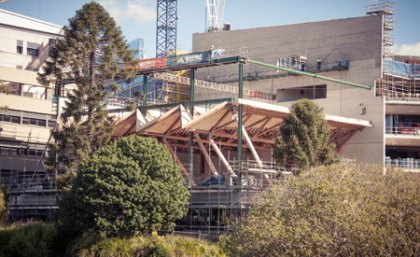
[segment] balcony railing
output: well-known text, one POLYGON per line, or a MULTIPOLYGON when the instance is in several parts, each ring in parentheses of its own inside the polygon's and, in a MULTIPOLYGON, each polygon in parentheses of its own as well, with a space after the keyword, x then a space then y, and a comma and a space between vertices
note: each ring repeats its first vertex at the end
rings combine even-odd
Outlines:
POLYGON ((411 135, 420 136, 420 124, 416 123, 411 124, 413 125, 407 126, 401 126, 395 127, 387 126, 386 129, 386 134, 405 135, 411 135))
POLYGON ((405 169, 418 169, 420 172, 420 159, 408 158, 404 158, 402 159, 386 159, 385 162, 386 166, 405 169))

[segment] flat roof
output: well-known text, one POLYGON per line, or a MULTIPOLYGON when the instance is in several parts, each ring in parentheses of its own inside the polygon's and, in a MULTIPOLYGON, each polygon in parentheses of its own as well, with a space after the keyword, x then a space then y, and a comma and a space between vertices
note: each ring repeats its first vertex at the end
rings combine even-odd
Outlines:
POLYGON ((6 25, 15 27, 24 28, 30 30, 38 31, 51 34, 59 35, 63 35, 63 26, 51 23, 31 17, 16 13, 2 9, 0 9, 0 25, 6 25))

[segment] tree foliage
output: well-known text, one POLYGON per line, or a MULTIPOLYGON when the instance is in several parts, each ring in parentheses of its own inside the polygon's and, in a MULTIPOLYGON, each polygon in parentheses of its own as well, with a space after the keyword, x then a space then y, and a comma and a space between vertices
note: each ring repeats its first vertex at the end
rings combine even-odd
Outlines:
POLYGON ((72 188, 64 197, 60 204, 60 221, 63 228, 68 231, 74 230, 75 234, 92 229, 101 232, 107 236, 127 236, 139 233, 162 229, 172 229, 176 220, 182 218, 185 213, 185 206, 188 200, 188 191, 183 184, 184 180, 179 167, 174 162, 168 150, 154 138, 146 138, 135 136, 122 138, 107 146, 99 149, 92 156, 83 160, 72 188))
POLYGON ((226 257, 222 250, 215 244, 202 240, 195 239, 187 237, 173 236, 160 236, 156 234, 136 236, 128 238, 110 238, 101 240, 92 244, 85 244, 81 238, 69 251, 68 256, 86 257, 97 256, 115 256, 138 257, 151 257, 149 256, 163 257, 226 257))
POLYGON ((0 228, 0 256, 5 257, 49 257, 56 256, 53 251, 53 243, 56 235, 56 231, 53 224, 33 223, 26 224, 20 224, 10 227, 0 228))
POLYGON ((243 222, 226 240, 225 245, 231 256, 420 256, 420 211, 419 207, 420 201, 420 175, 390 170, 385 176, 381 167, 363 166, 337 164, 328 166, 323 166, 304 172, 298 176, 289 176, 260 196, 255 205, 243 222))
POLYGON ((0 188, 0 224, 2 223, 4 218, 6 214, 7 209, 6 198, 5 194, 3 192, 1 186, 0 188))
POLYGON ((329 142, 329 129, 327 124, 323 117, 322 109, 313 102, 307 99, 302 99, 292 105, 290 113, 285 119, 280 130, 280 135, 276 140, 273 156, 280 165, 288 168, 295 167, 302 169, 324 164, 330 164, 337 161, 337 157, 334 144, 329 142))
POLYGON ((51 48, 48 58, 43 67, 43 72, 39 74, 38 80, 44 85, 49 85, 52 80, 56 80, 56 86, 60 87, 66 83, 75 83, 78 87, 68 94, 68 100, 61 116, 62 128, 52 132, 55 142, 51 147, 51 157, 47 163, 50 170, 57 170, 62 182, 67 182, 74 176, 79 160, 91 154, 99 147, 108 143, 112 132, 111 120, 105 108, 107 98, 109 93, 118 90, 113 86, 106 86, 114 79, 128 78, 132 76, 131 72, 124 69, 120 62, 128 62, 132 61, 132 55, 128 48, 119 28, 103 7, 97 3, 91 2, 83 6, 69 22, 69 26, 64 28, 64 38, 57 40, 55 46, 51 48))

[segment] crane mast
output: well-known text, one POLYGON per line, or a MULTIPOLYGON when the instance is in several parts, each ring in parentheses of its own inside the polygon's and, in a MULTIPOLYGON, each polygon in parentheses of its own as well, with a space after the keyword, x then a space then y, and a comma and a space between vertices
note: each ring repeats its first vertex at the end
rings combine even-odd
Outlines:
POLYGON ((208 32, 218 31, 222 31, 224 27, 224 18, 225 0, 205 0, 206 4, 206 28, 208 32))
POLYGON ((177 18, 178 20, 177 11, 177 0, 157 0, 157 16, 156 39, 156 57, 166 56, 171 52, 175 54, 176 49, 177 45, 177 18))

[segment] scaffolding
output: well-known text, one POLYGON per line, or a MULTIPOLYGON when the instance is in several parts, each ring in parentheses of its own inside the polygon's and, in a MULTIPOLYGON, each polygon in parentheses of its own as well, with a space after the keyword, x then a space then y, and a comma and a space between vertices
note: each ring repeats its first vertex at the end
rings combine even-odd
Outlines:
POLYGON ((395 26, 394 27, 395 3, 391 1, 379 1, 378 3, 366 6, 366 14, 368 15, 383 16, 383 38, 382 42, 383 62, 383 69, 381 77, 376 82, 376 96, 385 96, 387 100, 408 101, 420 101, 420 86, 419 82, 420 78, 420 60, 414 61, 399 60, 397 56, 394 55, 394 38, 393 34, 395 26))
POLYGON ((384 58, 383 63, 383 74, 382 78, 376 81, 376 95, 381 96, 385 96, 387 100, 408 101, 420 101, 420 59, 404 60, 397 60, 396 56, 395 58, 384 58))
POLYGON ((57 192, 55 181, 47 174, 43 165, 43 156, 45 155, 46 145, 35 144, 28 139, 28 143, 11 144, 7 147, 0 147, 0 183, 6 190, 8 197, 8 220, 13 222, 31 219, 39 219, 49 221, 53 219, 58 208, 56 200, 57 192))
POLYGON ((383 16, 383 57, 392 57, 394 53, 394 25, 395 17, 394 19, 395 7, 395 3, 391 1, 378 1, 380 2, 370 5, 366 6, 366 14, 369 15, 379 16, 383 16))

